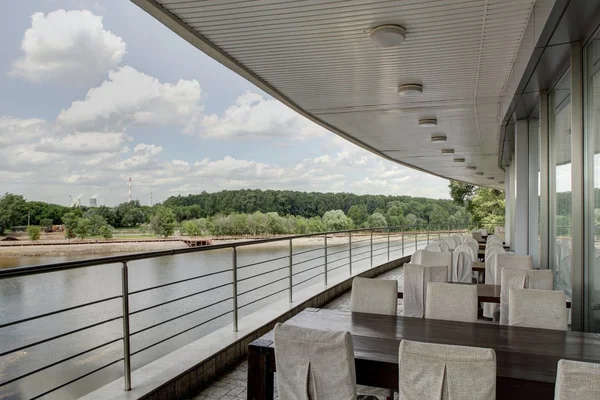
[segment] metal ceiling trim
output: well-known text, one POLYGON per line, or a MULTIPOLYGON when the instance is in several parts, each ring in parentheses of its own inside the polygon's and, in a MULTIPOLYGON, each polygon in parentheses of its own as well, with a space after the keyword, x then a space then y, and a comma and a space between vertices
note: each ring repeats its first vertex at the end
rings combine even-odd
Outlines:
POLYGON ((390 157, 332 125, 329 124, 305 110, 289 98, 281 93, 266 81, 239 62, 168 10, 155 0, 129 0, 186 41, 221 64, 255 85, 270 95, 306 118, 358 146, 370 152, 387 160, 412 169, 450 181, 452 180, 483 187, 496 189, 492 186, 454 179, 442 175, 390 157))

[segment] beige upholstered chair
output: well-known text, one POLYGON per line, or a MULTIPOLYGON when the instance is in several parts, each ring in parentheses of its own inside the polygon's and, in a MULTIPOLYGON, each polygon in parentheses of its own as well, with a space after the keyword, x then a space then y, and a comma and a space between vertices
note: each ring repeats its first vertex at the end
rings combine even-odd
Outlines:
POLYGON ((458 285, 449 283, 429 282, 428 285, 425 318, 432 319, 449 320, 467 322, 477 322, 477 314, 478 298, 476 285, 458 285))
POLYGON ((454 240, 455 244, 455 248, 459 246, 463 243, 463 237, 458 235, 453 235, 452 238, 454 240))
POLYGON ((455 399, 486 400, 495 399, 496 389, 496 357, 493 349, 425 343, 403 340, 399 347, 399 399, 455 399))
MULTIPOLYGON (((495 246, 490 248, 486 248, 485 265, 485 284, 500 284, 500 276, 497 276, 495 272, 496 270, 497 259, 497 255, 506 254, 506 251, 501 247, 495 246)), ((483 303, 483 316, 487 318, 494 318, 495 313, 499 312, 499 308, 498 304, 492 303, 483 303)))
POLYGON ((452 266, 451 277, 450 281, 452 282, 471 283, 472 277, 472 269, 474 258, 472 250, 469 246, 461 245, 456 248, 452 254, 452 266))
POLYGON ((501 284, 500 307, 500 318, 499 320, 501 325, 508 325, 509 319, 509 293, 511 288, 521 289, 525 288, 527 275, 527 271, 523 270, 508 268, 503 268, 501 272, 501 284))
POLYGON ((472 249, 472 250, 475 255, 474 261, 475 259, 476 261, 479 257, 479 245, 476 241, 467 239, 463 244, 464 245, 465 245, 472 249))
POLYGON ((427 296, 427 284, 430 282, 448 282, 447 266, 427 266, 412 264, 406 264, 404 267, 404 275, 403 302, 404 316, 416 317, 421 318, 424 316, 427 296))
POLYGON ((416 250, 411 256, 410 264, 421 264, 421 262, 422 254, 424 250, 416 250))
POLYGON ((483 230, 473 230, 472 233, 473 238, 478 242, 481 243, 485 243, 483 236, 484 235, 483 230))
POLYGON ((566 360, 560 360, 558 364, 555 388, 555 400, 585 400, 600 399, 600 364, 591 363, 566 360))
POLYGON ((453 237, 449 237, 445 238, 441 241, 444 243, 448 246, 449 250, 452 251, 457 247, 457 245, 453 237))
POLYGON ((437 252, 441 252, 442 250, 439 244, 437 243, 429 243, 429 244, 425 246, 424 250, 428 251, 437 252))
POLYGON ((451 250, 449 246, 446 242, 442 240, 443 241, 438 242, 438 244, 440 247, 442 252, 450 252, 451 250))
POLYGON ((430 266, 446 266, 448 270, 448 281, 452 280, 451 279, 452 263, 452 253, 448 252, 435 252, 423 251, 421 255, 420 262, 421 265, 430 266))
POLYGON ((398 293, 398 280, 372 279, 357 277, 353 281, 351 294, 350 311, 355 312, 390 315, 397 315, 398 293))
POLYGON ((316 399, 329 399, 356 400, 356 376, 353 345, 350 333, 344 332, 322 331, 298 327, 286 324, 277 324, 274 330, 274 336, 277 376, 277 383, 279 398, 295 400, 316 399))
POLYGON ((527 270, 527 280, 526 287, 531 289, 546 290, 554 290, 554 274, 552 270, 527 270))
POLYGON ((536 328, 560 330, 567 330, 568 325, 567 316, 566 299, 564 293, 560 291, 525 289, 519 289, 511 288, 509 294, 509 325, 514 326, 531 327, 536 328))

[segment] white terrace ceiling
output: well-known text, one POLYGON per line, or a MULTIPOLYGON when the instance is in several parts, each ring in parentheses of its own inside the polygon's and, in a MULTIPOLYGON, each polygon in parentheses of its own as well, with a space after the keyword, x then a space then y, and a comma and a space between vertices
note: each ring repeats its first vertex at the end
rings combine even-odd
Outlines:
POLYGON ((481 185, 503 188, 504 172, 498 166, 501 99, 514 96, 506 92, 509 75, 536 0, 354 0, 348 1, 296 0, 132 0, 177 33, 211 56, 310 118, 361 146, 394 161, 442 176, 481 185), (401 25, 406 31, 406 40, 397 48, 377 48, 369 39, 369 30, 383 24, 401 25), (422 83, 423 94, 403 98, 397 94, 398 85, 407 83, 422 83), (437 128, 418 127, 418 120, 425 117, 437 117, 437 128), (447 136, 447 143, 431 143, 431 134, 442 133, 447 136), (441 155, 441 148, 454 148, 454 155, 441 155), (465 157, 465 163, 453 162, 454 157, 465 157), (475 172, 465 166, 476 166, 475 172))

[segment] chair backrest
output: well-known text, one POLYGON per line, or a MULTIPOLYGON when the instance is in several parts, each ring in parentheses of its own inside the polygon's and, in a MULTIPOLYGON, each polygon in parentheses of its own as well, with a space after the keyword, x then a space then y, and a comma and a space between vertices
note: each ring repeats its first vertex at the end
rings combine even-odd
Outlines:
POLYGON ((410 264, 421 264, 421 260, 422 254, 424 250, 416 250, 411 256, 410 264))
POLYGON ((286 324, 276 324, 274 331, 275 354, 277 375, 278 398, 296 400, 323 399, 333 399, 356 400, 356 376, 353 345, 350 333, 346 332, 322 331, 298 327, 286 324))
POLYGON ((435 252, 423 251, 421 255, 421 260, 420 264, 426 266, 440 266, 445 265, 448 269, 448 280, 450 281, 451 277, 452 265, 452 253, 446 252, 435 252))
POLYGON ((527 270, 527 278, 526 287, 531 289, 546 290, 554 290, 554 274, 552 270, 545 269, 545 270, 527 270))
POLYGON ((450 251, 453 251, 457 246, 457 245, 453 237, 446 237, 448 238, 444 238, 442 242, 445 243, 448 247, 450 251))
POLYGON ((425 318, 434 319, 468 322, 477 322, 478 304, 477 285, 458 285, 449 283, 429 282, 428 285, 425 318))
POLYGON ((451 282, 471 283, 472 275, 472 268, 474 259, 472 250, 469 246, 465 245, 459 245, 452 254, 452 261, 451 282))
POLYGON ((407 264, 404 266, 403 293, 403 298, 404 316, 416 317, 420 318, 424 316, 427 296, 427 284, 430 282, 448 282, 447 266, 428 266, 412 264, 407 264))
POLYGON ((443 241, 438 242, 438 244, 440 247, 442 252, 450 252, 451 250, 449 246, 446 242, 442 240, 443 241))
POLYGON ((373 279, 358 277, 353 279, 350 306, 350 311, 355 312, 389 315, 397 315, 398 293, 398 281, 395 279, 390 280, 382 279, 373 279))
POLYGON ((488 239, 486 243, 486 246, 503 246, 504 244, 500 239, 496 238, 490 238, 492 239, 488 239))
POLYGON ((483 234, 482 230, 473 230, 472 233, 473 238, 478 242, 481 243, 485 242, 484 237, 483 239, 483 234))
POLYGON ((533 270, 533 261, 531 255, 522 256, 507 254, 498 254, 494 257, 496 258, 495 265, 495 270, 493 265, 490 270, 495 277, 495 282, 500 282, 502 270, 503 268, 507 268, 523 270, 533 270))
POLYGON ((485 260, 486 264, 491 255, 498 254, 506 254, 506 250, 501 246, 486 246, 484 256, 485 254, 485 260))
POLYGON ((527 271, 523 270, 507 268, 503 268, 501 272, 500 316, 500 325, 508 325, 509 319, 509 293, 511 288, 521 289, 525 288, 527 275, 527 271))
POLYGON ((429 243, 429 244, 425 246, 424 250, 434 252, 441 252, 442 250, 439 244, 437 243, 429 243))
POLYGON ((574 361, 562 359, 558 363, 557 374, 555 388, 555 400, 581 400, 600 399, 600 364, 574 361))
POLYGON ((463 242, 463 237, 458 235, 453 235, 452 238, 454 240, 455 244, 455 248, 462 244, 463 242))
POLYGON ((474 248, 467 243, 459 245, 454 251, 454 255, 458 252, 466 252, 470 255, 472 260, 476 260, 478 255, 478 251, 474 250, 474 248))
POLYGON ((464 245, 469 246, 472 250, 475 255, 475 256, 474 260, 478 258, 479 252, 479 245, 476 241, 472 240, 466 240, 464 243, 464 245))
POLYGON ((493 349, 416 342, 404 340, 399 345, 399 399, 456 399, 487 400, 495 398, 496 390, 496 357, 493 349))
POLYGON ((561 330, 568 330, 566 300, 564 293, 560 291, 525 289, 519 289, 511 288, 509 294, 509 325, 516 326, 561 330))

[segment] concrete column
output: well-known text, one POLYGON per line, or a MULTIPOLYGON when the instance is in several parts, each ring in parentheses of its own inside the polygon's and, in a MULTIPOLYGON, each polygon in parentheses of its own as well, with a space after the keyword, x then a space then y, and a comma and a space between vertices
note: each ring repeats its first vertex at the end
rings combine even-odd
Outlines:
POLYGON ((511 239, 513 244, 512 248, 516 255, 525 255, 529 254, 528 244, 529 228, 529 139, 528 124, 527 120, 518 120, 515 128, 515 153, 513 161, 515 175, 514 176, 515 181, 514 208, 514 224, 513 228, 514 235, 511 239))
POLYGON ((512 234, 512 216, 513 218, 512 209, 512 196, 511 192, 512 184, 512 172, 511 174, 512 166, 512 162, 511 165, 505 169, 505 244, 510 246, 511 242, 512 234))
POLYGON ((548 95, 546 91, 540 92, 540 184, 540 269, 550 269, 549 248, 549 216, 550 212, 549 201, 549 186, 550 182, 549 177, 549 123, 548 100, 548 95))

